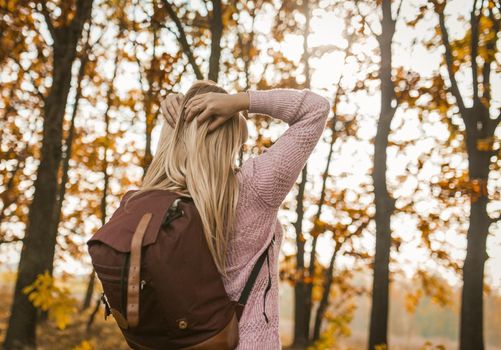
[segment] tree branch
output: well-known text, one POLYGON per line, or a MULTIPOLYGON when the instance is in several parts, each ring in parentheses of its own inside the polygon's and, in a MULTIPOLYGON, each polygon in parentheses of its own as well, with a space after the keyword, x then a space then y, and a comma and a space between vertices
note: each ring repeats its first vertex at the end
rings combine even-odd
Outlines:
POLYGON ((0 239, 0 245, 2 244, 6 244, 18 242, 23 241, 23 238, 15 237, 14 237, 10 239, 0 239))
POLYGON ((36 85, 35 79, 32 75, 31 65, 28 69, 26 69, 22 66, 21 62, 16 62, 19 68, 23 73, 24 74, 28 76, 31 84, 32 84, 34 91, 34 95, 38 97, 43 102, 41 103, 45 103, 45 99, 46 99, 39 86, 36 85))
POLYGON ((396 23, 398 21, 401 11, 401 10, 404 0, 401 0, 401 1, 398 7, 394 22, 396 23))
POLYGON ((187 37, 182 24, 180 20, 172 6, 167 0, 162 0, 163 5, 167 12, 167 13, 178 29, 179 35, 176 35, 177 39, 181 45, 184 53, 185 53, 193 69, 197 79, 201 80, 204 79, 203 75, 200 69, 195 60, 195 58, 190 46, 187 40, 187 37))
MULTIPOLYGON (((473 95, 473 99, 475 104, 479 102, 478 81, 478 66, 476 60, 478 53, 478 42, 479 38, 478 27, 479 18, 482 12, 480 9, 478 16, 478 18, 476 13, 477 1, 478 0, 474 0, 473 5, 471 12, 471 17, 470 21, 471 25, 471 38, 470 43, 471 57, 472 73, 473 95)), ((480 8, 482 9, 483 4, 483 0, 482 0, 480 8)))
POLYGON ((497 221, 501 221, 501 212, 497 217, 493 218, 490 218, 491 225, 493 223, 499 222, 497 221))
MULTIPOLYGON (((441 31, 441 35, 442 39, 445 49, 445 55, 444 53, 448 73, 451 84, 451 91, 457 102, 462 118, 466 123, 466 108, 463 99, 459 90, 458 84, 454 73, 453 66, 453 59, 450 41, 449 42, 449 37, 445 23, 445 17, 444 13, 445 5, 441 8, 436 8, 436 11, 439 17, 439 23, 441 31)), ((434 5, 437 7, 437 4, 434 5)))
POLYGON ((211 38, 211 52, 209 60, 209 71, 208 78, 216 82, 218 81, 219 69, 220 65, 221 47, 220 43, 224 27, 222 21, 222 5, 221 0, 212 0, 212 14, 210 18, 211 38))
POLYGON ((491 39, 486 43, 486 47, 488 55, 488 59, 486 59, 483 66, 482 72, 483 80, 482 78, 483 92, 482 99, 488 103, 487 108, 490 108, 491 92, 491 82, 490 78, 491 70, 491 64, 495 61, 495 57, 497 53, 497 47, 496 43, 500 28, 500 21, 496 19, 492 7, 489 10, 489 17, 493 24, 492 30, 491 30, 494 34, 491 39))
POLYGON ((48 10, 46 6, 46 1, 44 0, 42 0, 40 1, 42 8, 41 12, 44 17, 46 24, 51 35, 54 41, 55 39, 56 41, 56 31, 53 24, 48 10))
POLYGON ((356 0, 355 2, 355 6, 359 15, 361 16, 364 21, 367 25, 367 26, 373 35, 379 40, 379 36, 381 36, 375 33, 375 32, 367 20, 367 17, 361 13, 361 11, 359 7, 359 0, 356 0))

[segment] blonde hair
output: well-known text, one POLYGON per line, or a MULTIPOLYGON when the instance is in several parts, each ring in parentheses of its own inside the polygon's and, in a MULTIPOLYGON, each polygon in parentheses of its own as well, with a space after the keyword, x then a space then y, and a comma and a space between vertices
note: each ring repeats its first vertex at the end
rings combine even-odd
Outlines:
POLYGON ((212 119, 210 118, 198 127, 196 118, 187 124, 185 120, 184 105, 195 95, 211 92, 228 93, 211 80, 203 80, 195 82, 186 93, 181 105, 181 111, 174 129, 164 122, 158 143, 157 150, 146 172, 139 190, 129 197, 129 200, 140 193, 150 190, 157 189, 173 191, 184 197, 191 197, 200 215, 206 240, 215 263, 220 273, 225 275, 226 253, 229 236, 234 232, 235 226, 236 209, 239 191, 236 173, 239 170, 236 165, 240 148, 245 141, 242 121, 237 114, 222 125, 208 134, 208 127, 212 119))

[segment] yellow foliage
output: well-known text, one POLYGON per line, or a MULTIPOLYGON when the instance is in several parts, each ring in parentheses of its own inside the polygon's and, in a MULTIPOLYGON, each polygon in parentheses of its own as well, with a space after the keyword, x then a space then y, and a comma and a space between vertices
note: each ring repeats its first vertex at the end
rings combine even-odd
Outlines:
POLYGON ((440 344, 434 346, 431 342, 427 341, 419 350, 446 350, 445 346, 440 344))
POLYGON ((340 346, 338 340, 342 337, 347 337, 351 336, 350 324, 353 318, 356 307, 354 303, 347 303, 344 308, 332 312, 330 311, 325 311, 324 317, 327 324, 325 330, 320 334, 320 338, 307 349, 309 350, 340 349, 340 346))
POLYGON ((92 350, 94 349, 90 342, 86 340, 85 340, 71 350, 92 350))
POLYGON ((35 307, 47 312, 49 319, 53 321, 59 329, 64 329, 70 322, 73 315, 77 311, 76 303, 77 303, 76 299, 72 297, 68 289, 59 287, 55 285, 54 278, 46 270, 45 273, 38 276, 32 284, 23 289, 23 293, 28 295, 28 298, 35 307))
POLYGON ((417 305, 418 305, 423 293, 421 289, 420 289, 412 293, 408 293, 405 297, 405 307, 408 313, 414 313, 416 309, 417 305))
POLYGON ((477 150, 485 152, 489 152, 493 150, 494 142, 495 141, 494 137, 488 137, 490 138, 478 139, 477 142, 476 147, 477 145, 477 150))

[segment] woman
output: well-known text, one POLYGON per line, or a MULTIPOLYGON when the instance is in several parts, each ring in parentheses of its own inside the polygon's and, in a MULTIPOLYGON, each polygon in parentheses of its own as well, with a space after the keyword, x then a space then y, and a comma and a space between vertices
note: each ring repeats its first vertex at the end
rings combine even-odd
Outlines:
POLYGON ((278 209, 292 187, 323 132, 330 107, 328 100, 308 90, 278 89, 261 91, 255 90, 230 94, 211 81, 196 81, 184 96, 180 94, 169 95, 161 104, 162 113, 166 120, 163 126, 156 153, 143 181, 141 189, 158 188, 174 191, 193 198, 202 220, 210 251, 222 276, 226 291, 232 300, 237 300, 257 259, 274 238, 274 243, 269 254, 269 265, 262 268, 239 323, 239 349, 280 349, 278 287, 278 258, 282 237, 281 226, 277 218, 278 209), (236 163, 241 146, 246 142, 248 135, 246 121, 240 112, 246 110, 251 113, 265 114, 288 123, 289 127, 277 141, 260 155, 249 159, 237 170, 236 163), (271 289, 266 290, 271 276, 271 289))

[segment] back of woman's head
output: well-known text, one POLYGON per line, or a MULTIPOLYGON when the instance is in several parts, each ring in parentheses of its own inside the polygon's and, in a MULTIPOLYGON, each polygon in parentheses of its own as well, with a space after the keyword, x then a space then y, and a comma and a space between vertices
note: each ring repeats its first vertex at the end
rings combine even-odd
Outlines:
POLYGON ((236 176, 237 167, 236 163, 240 148, 244 142, 243 138, 245 125, 237 115, 209 133, 208 128, 211 118, 198 125, 196 118, 187 124, 185 117, 185 104, 194 96, 210 92, 228 93, 213 81, 205 80, 194 83, 186 93, 181 104, 181 108, 174 130, 164 121, 156 152, 144 177, 140 190, 136 192, 134 196, 144 191, 155 189, 170 190, 193 199, 201 218, 208 245, 219 271, 223 274, 226 261, 225 256, 229 235, 234 232, 235 217, 238 194, 238 184, 236 176))

